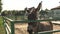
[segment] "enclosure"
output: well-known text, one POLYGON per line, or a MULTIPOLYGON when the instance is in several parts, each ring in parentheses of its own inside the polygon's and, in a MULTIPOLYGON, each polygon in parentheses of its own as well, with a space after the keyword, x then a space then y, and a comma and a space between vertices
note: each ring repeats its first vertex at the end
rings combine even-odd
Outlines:
MULTIPOLYGON (((27 18, 27 16, 1 16, 3 17, 4 25, 6 33, 7 34, 28 34, 27 30, 28 22, 37 22, 48 21, 59 21, 60 19, 51 19, 41 20, 37 20, 33 21, 35 20, 31 20, 29 21, 27 18)), ((38 34, 47 34, 51 33, 56 34, 60 34, 60 24, 53 23, 53 30, 49 31, 38 32, 38 34)), ((34 33, 34 32, 33 31, 33 33, 34 33)))

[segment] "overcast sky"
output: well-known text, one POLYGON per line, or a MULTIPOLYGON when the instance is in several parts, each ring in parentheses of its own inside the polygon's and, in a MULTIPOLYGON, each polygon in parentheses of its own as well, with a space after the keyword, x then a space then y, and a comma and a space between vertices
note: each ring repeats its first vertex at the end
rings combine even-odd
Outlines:
POLYGON ((34 7, 36 8, 41 1, 43 1, 42 4, 42 9, 44 9, 48 8, 49 9, 59 6, 60 5, 59 1, 60 3, 60 0, 2 0, 3 6, 2 4, 3 10, 22 10, 26 7, 29 7, 27 8, 35 6, 34 7))

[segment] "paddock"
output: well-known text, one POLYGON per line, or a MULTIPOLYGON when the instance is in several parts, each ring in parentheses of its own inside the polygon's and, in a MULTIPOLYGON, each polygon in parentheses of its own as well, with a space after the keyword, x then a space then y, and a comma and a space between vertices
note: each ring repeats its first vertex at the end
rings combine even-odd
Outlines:
MULTIPOLYGON (((28 34, 27 29, 28 24, 26 23, 31 22, 35 22, 48 21, 59 21, 60 19, 56 20, 58 19, 54 19, 42 20, 35 20, 37 21, 31 20, 32 21, 26 20, 21 19, 23 20, 15 20, 14 18, 14 20, 8 17, 3 16, 4 27, 5 29, 6 34, 28 34)), ((38 32, 38 34, 47 34, 51 33, 56 34, 60 34, 60 24, 54 23, 53 24, 53 30, 49 31, 38 32)), ((34 32, 33 31, 33 33, 34 33, 34 32)))

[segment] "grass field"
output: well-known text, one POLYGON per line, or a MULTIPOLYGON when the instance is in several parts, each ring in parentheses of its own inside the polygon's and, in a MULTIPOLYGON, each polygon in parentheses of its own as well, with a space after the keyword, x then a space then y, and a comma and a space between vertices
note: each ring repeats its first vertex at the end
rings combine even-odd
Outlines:
POLYGON ((5 31, 3 25, 3 20, 1 16, 0 17, 0 34, 5 34, 5 31))

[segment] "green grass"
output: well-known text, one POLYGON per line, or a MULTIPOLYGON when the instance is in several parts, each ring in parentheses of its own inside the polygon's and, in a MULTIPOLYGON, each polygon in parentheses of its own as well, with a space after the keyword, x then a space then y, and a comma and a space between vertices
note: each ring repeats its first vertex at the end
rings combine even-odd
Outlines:
POLYGON ((3 20, 1 16, 0 17, 0 34, 5 34, 5 32, 3 24, 3 20))

